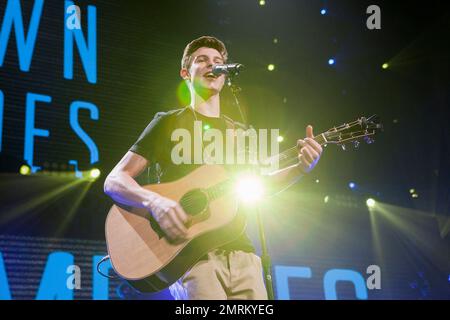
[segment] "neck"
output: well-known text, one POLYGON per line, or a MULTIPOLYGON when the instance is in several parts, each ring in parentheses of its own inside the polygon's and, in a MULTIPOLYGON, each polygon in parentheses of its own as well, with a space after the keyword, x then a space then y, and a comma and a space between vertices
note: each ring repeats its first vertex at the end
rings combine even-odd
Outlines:
POLYGON ((203 115, 210 117, 220 117, 220 97, 219 93, 208 97, 204 98, 191 90, 191 101, 190 106, 197 112, 203 115))

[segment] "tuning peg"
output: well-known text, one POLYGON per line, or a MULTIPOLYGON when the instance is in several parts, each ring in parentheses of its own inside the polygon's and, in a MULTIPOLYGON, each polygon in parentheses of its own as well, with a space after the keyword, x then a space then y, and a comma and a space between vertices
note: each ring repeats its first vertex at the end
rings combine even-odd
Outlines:
POLYGON ((354 148, 358 148, 360 143, 358 140, 355 140, 354 143, 354 148))

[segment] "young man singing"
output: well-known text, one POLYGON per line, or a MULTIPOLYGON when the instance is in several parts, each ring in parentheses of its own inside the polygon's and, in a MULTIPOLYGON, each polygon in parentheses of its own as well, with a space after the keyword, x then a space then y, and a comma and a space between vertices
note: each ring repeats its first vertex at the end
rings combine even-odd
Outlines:
MULTIPOLYGON (((157 167, 158 180, 163 182, 176 180, 184 176, 200 165, 196 164, 176 164, 171 157, 173 147, 177 143, 171 140, 171 135, 174 130, 182 128, 187 130, 193 134, 194 122, 199 121, 223 132, 227 129, 240 127, 238 123, 221 114, 220 94, 225 82, 226 75, 214 75, 212 71, 213 65, 226 63, 228 54, 224 44, 215 37, 204 36, 190 42, 185 48, 181 63, 180 75, 187 83, 190 91, 191 99, 189 106, 175 110, 157 113, 141 135, 107 177, 104 185, 105 193, 115 201, 122 204, 147 209, 166 235, 175 241, 186 238, 188 216, 178 203, 141 187, 134 178, 148 167, 157 167)), ((268 299, 263 279, 261 261, 248 237, 245 233, 236 240, 222 247, 212 250, 192 267, 170 290, 176 298, 195 299, 268 299)), ((313 138, 313 129, 310 125, 306 129, 306 138, 298 141, 298 164, 277 171, 267 177, 273 185, 277 185, 280 189, 290 185, 315 167, 321 156, 322 148, 313 138)))

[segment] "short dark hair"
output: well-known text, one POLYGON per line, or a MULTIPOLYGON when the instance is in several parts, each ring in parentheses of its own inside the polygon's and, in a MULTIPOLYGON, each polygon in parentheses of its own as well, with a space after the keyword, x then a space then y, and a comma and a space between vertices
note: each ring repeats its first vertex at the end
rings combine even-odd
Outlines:
POLYGON ((224 62, 226 62, 228 57, 228 53, 226 48, 223 42, 216 38, 211 36, 202 36, 192 41, 185 47, 183 55, 181 62, 181 68, 189 69, 191 62, 191 56, 193 52, 202 47, 212 48, 215 49, 222 55, 224 62))

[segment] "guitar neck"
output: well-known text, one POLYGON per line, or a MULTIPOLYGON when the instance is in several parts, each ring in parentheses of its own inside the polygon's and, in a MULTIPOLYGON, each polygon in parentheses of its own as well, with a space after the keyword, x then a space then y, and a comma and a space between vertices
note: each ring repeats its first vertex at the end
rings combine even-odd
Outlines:
MULTIPOLYGON (((276 161, 278 161, 278 167, 281 169, 293 164, 297 162, 298 160, 298 149, 297 145, 294 146, 278 154, 271 157, 267 160, 268 163, 272 163, 276 161)), ((315 141, 321 145, 325 145, 328 141, 326 137, 327 133, 328 132, 325 132, 318 135, 313 138, 315 141)))
POLYGON ((227 179, 223 181, 204 190, 208 194, 208 199, 211 201, 221 197, 221 196, 230 191, 231 179, 227 179))
MULTIPOLYGON (((351 122, 345 123, 339 126, 331 128, 329 130, 317 135, 313 138, 318 144, 322 145, 333 144, 345 146, 346 143, 354 142, 356 146, 359 144, 359 140, 364 139, 368 144, 373 142, 372 136, 375 135, 378 130, 382 130, 382 126, 378 121, 378 117, 374 115, 368 118, 363 117, 351 122)), ((276 167, 276 171, 285 168, 298 162, 298 146, 296 145, 274 156, 270 157, 263 161, 264 166, 276 167), (278 162, 276 166, 272 166, 274 162, 278 162)), ((229 189, 230 180, 226 180, 218 184, 207 189, 206 191, 210 199, 216 199, 229 189)))
MULTIPOLYGON (((382 130, 382 126, 378 121, 378 116, 374 115, 368 118, 363 117, 351 122, 345 123, 337 127, 333 127, 327 131, 315 136, 313 139, 320 145, 334 144, 341 145, 345 151, 345 144, 352 142, 354 142, 356 147, 359 145, 359 140, 364 139, 368 144, 373 142, 372 136, 375 135, 378 130, 382 130)), ((268 158, 267 163, 271 165, 274 161, 278 161, 278 167, 283 168, 297 162, 298 152, 298 146, 294 146, 273 157, 268 158)))

